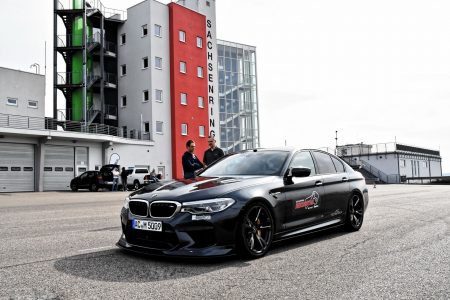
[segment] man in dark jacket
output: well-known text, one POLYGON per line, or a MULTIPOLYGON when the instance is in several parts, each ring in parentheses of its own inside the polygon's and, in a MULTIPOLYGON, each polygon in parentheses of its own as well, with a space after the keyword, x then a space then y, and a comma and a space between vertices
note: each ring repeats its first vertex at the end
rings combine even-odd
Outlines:
POLYGON ((187 140, 186 147, 187 151, 183 154, 182 158, 182 162, 184 174, 184 178, 186 179, 195 178, 195 171, 204 167, 202 162, 198 159, 194 153, 195 147, 195 142, 191 140, 187 140))
POLYGON ((215 161, 224 156, 224 154, 223 150, 216 146, 216 141, 214 137, 209 137, 208 140, 209 147, 204 153, 203 162, 205 165, 205 167, 211 164, 215 161))

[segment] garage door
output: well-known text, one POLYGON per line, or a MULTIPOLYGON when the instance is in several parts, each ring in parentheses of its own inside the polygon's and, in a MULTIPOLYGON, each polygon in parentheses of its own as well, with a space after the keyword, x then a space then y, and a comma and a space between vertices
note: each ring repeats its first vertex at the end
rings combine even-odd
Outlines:
POLYGON ((35 180, 34 173, 34 145, 24 144, 0 143, 0 192, 11 192, 34 191, 34 186, 35 180))
POLYGON ((44 164, 44 177, 43 175, 44 183, 44 190, 47 191, 64 190, 68 190, 70 185, 70 181, 74 178, 74 163, 75 159, 74 154, 74 147, 56 146, 51 146, 49 145, 45 147, 44 164))

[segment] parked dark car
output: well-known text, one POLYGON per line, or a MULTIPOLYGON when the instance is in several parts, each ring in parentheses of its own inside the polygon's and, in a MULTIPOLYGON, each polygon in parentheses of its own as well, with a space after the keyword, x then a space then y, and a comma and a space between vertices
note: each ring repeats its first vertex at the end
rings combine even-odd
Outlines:
POLYGON ((70 187, 72 191, 76 191, 79 189, 89 189, 90 191, 97 192, 101 185, 102 177, 100 176, 100 172, 96 171, 87 171, 76 177, 71 180, 70 187))
MULTIPOLYGON (((113 180, 113 176, 112 172, 115 167, 120 173, 120 169, 121 171, 120 165, 114 164, 109 164, 101 167, 99 171, 100 179, 99 183, 101 188, 112 189, 113 180)), ((120 176, 119 177, 119 183, 121 183, 120 176)))
POLYGON ((257 258, 266 254, 273 242, 337 226, 343 226, 350 231, 356 231, 361 228, 368 203, 368 192, 363 176, 354 170, 338 157, 319 150, 283 149, 257 149, 230 155, 202 171, 196 179, 171 181, 151 191, 141 189, 125 199, 121 213, 122 235, 117 245, 127 250, 150 254, 184 256, 224 256, 236 253, 248 258, 257 258))

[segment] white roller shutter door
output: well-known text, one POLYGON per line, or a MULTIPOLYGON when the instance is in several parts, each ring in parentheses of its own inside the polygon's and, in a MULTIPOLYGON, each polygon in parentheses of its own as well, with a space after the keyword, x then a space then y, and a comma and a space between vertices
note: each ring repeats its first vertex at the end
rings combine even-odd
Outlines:
POLYGON ((15 192, 34 191, 35 181, 35 170, 34 149, 34 145, 26 144, 4 143, 0 143, 0 192, 15 192))
POLYGON ((44 164, 44 191, 66 190, 70 190, 70 182, 74 177, 74 161, 75 163, 74 147, 60 146, 51 146, 49 145, 45 147, 44 164))

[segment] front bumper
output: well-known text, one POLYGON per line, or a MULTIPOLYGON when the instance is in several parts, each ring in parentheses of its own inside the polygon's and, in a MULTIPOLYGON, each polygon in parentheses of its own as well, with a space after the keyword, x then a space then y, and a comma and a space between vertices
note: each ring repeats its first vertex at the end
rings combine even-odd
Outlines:
POLYGON ((122 234, 117 244, 117 246, 130 251, 153 255, 181 256, 190 257, 209 257, 233 255, 235 251, 235 238, 236 226, 239 213, 239 209, 235 205, 222 212, 207 215, 210 219, 199 218, 188 213, 178 213, 173 217, 169 219, 162 219, 136 216, 132 215, 128 209, 122 208, 121 216, 122 234), (156 232, 144 230, 134 229, 131 224, 133 219, 160 221, 162 222, 162 232, 156 232))

